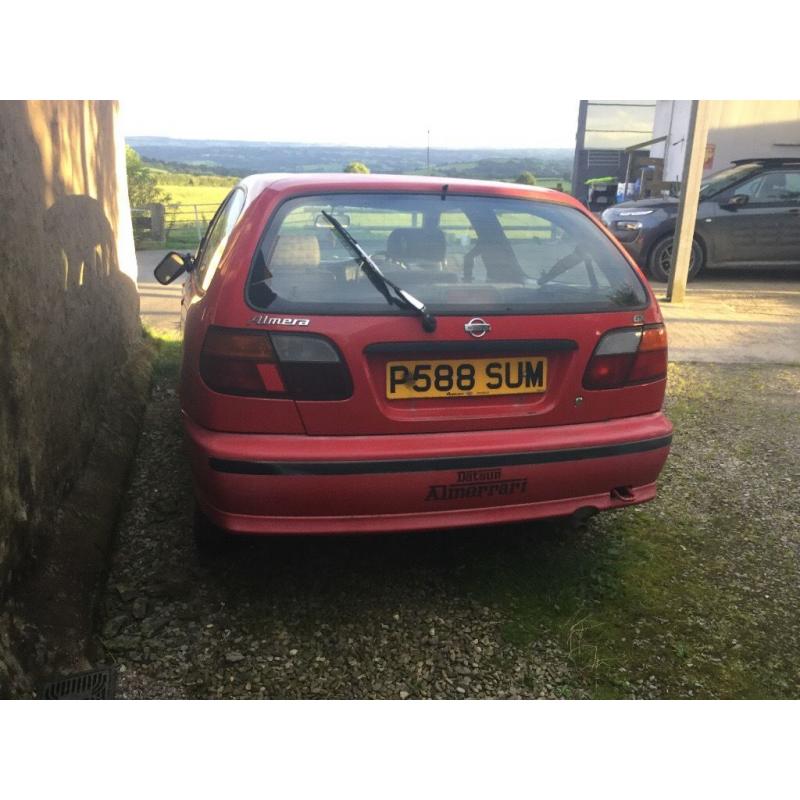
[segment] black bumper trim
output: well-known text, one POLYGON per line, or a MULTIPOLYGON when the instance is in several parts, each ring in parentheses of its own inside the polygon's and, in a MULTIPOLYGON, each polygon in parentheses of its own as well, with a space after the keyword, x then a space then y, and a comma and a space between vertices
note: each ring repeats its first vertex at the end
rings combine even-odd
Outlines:
POLYGON ((217 472, 248 475, 347 475, 422 472, 444 470, 477 469, 551 463, 612 457, 648 451, 670 446, 672 434, 662 437, 619 444, 567 449, 500 454, 395 460, 325 461, 249 461, 209 458, 210 467, 217 472))
POLYGON ((578 350, 577 341, 566 339, 538 339, 536 340, 488 340, 400 342, 374 343, 366 346, 363 351, 369 355, 418 356, 422 354, 435 354, 450 355, 454 354, 479 356, 488 355, 522 356, 550 352, 561 352, 578 350))

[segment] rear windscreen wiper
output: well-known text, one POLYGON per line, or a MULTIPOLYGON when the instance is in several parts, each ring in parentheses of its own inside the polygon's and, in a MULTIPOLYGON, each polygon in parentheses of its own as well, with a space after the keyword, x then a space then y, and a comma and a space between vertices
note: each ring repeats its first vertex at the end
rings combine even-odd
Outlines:
POLYGON ((437 324, 436 318, 428 312, 424 303, 386 277, 372 259, 334 216, 322 210, 322 215, 329 221, 334 229, 361 263, 362 270, 373 285, 385 298, 392 305, 413 310, 421 317, 423 329, 429 333, 435 331, 437 324))

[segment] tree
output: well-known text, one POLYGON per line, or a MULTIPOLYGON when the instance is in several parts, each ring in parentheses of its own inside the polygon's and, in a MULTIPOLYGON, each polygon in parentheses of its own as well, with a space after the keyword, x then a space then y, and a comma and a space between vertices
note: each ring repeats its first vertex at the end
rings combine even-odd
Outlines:
POLYGON ((344 169, 344 173, 348 173, 369 174, 370 172, 369 168, 363 163, 358 161, 353 161, 348 164, 344 169))
POLYGON ((529 185, 536 185, 536 176, 529 171, 523 171, 515 180, 516 184, 517 183, 529 185))
POLYGON ((140 208, 151 203, 168 203, 172 197, 158 187, 156 178, 152 171, 145 166, 139 154, 132 148, 126 145, 126 165, 129 201, 132 208, 140 208))

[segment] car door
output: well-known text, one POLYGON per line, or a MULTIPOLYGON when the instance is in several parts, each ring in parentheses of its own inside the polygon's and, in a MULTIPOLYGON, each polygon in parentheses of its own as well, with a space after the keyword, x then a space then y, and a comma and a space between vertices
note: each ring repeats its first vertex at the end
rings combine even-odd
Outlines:
POLYGON ((768 263, 800 260, 798 249, 800 240, 800 170, 775 169, 763 172, 725 191, 719 198, 715 198, 716 210, 709 216, 701 217, 700 222, 706 230, 713 228, 715 261, 727 263, 768 263), (736 196, 746 196, 747 200, 744 205, 731 205, 729 201, 736 196))
POLYGON ((775 207, 780 219, 780 230, 779 251, 776 255, 776 261, 796 263, 800 262, 800 169, 785 171, 785 184, 782 191, 782 197, 775 199, 775 207))

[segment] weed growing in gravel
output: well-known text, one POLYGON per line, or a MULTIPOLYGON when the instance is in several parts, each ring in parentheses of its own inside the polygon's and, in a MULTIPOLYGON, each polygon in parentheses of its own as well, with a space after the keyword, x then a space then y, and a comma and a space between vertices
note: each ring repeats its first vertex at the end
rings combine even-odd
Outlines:
POLYGON ((182 349, 182 338, 179 332, 171 332, 145 327, 142 332, 146 340, 157 348, 157 355, 153 367, 153 383, 166 381, 172 383, 176 383, 180 368, 182 349))

